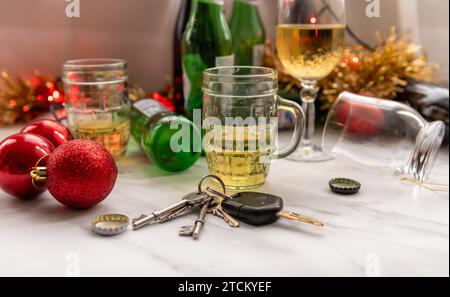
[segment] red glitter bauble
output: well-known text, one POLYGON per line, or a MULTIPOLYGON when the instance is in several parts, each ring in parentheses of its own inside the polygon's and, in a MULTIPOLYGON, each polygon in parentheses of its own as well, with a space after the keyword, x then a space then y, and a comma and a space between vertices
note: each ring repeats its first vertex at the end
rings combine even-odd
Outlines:
POLYGON ((57 121, 45 119, 44 120, 40 120, 32 123, 32 124, 26 126, 22 131, 22 133, 31 133, 43 136, 45 138, 51 142, 56 148, 65 143, 73 139, 73 137, 70 131, 67 127, 57 121))
POLYGON ((38 161, 42 159, 38 166, 45 166, 45 156, 51 154, 54 149, 54 145, 46 139, 38 135, 30 134, 17 134, 7 138, 0 143, 0 188, 10 195, 20 198, 26 199, 33 198, 39 195, 44 189, 39 190, 33 186, 30 171, 36 166, 38 161))
POLYGON ((86 209, 94 206, 101 202, 110 194, 114 187, 117 178, 118 170, 114 160, 110 153, 104 148, 95 142, 86 140, 75 140, 62 145, 51 154, 47 161, 47 186, 50 193, 61 203, 69 207, 79 209, 86 209))

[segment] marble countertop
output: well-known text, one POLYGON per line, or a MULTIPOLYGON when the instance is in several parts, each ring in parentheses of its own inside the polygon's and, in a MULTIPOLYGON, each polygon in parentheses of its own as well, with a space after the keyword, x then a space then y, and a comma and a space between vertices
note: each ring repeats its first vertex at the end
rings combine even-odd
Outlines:
MULTIPOLYGON (((261 190, 284 197, 287 209, 322 220, 326 225, 325 229, 298 223, 281 220, 275 224, 263 227, 242 226, 233 230, 216 217, 210 216, 199 241, 178 237, 178 227, 192 224, 197 217, 194 213, 165 224, 151 226, 139 231, 129 231, 120 236, 109 238, 99 237, 90 231, 90 220, 95 216, 108 213, 122 213, 132 217, 165 207, 179 200, 183 194, 194 191, 200 178, 208 172, 205 160, 201 160, 188 171, 175 175, 167 174, 149 163, 133 142, 127 156, 118 163, 120 173, 117 185, 110 197, 97 207, 86 211, 71 210, 61 205, 47 193, 32 201, 20 201, 0 191, 0 276, 394 276, 449 276, 449 193, 435 193, 392 176, 376 176, 336 161, 314 164, 304 164, 284 160, 274 163, 267 184, 261 190), (348 197, 335 195, 328 189, 328 182, 332 177, 355 177, 364 184, 360 194, 348 197)), ((448 149, 444 149, 430 180, 449 184, 449 162, 448 149)), ((17 131, 19 127, 0 129, 0 140, 17 131)))

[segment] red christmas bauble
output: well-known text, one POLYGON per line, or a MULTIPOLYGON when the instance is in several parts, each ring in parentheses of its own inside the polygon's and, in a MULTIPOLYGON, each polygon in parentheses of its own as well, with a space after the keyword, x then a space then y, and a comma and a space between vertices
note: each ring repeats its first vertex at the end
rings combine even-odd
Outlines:
POLYGON ((94 206, 101 202, 110 194, 114 187, 117 178, 118 170, 114 160, 110 153, 104 148, 95 142, 87 140, 75 140, 62 145, 53 152, 49 157, 47 161, 47 186, 50 193, 61 203, 69 207, 79 209, 86 209, 94 206))
MULTIPOLYGON (((44 189, 39 190, 33 186, 30 172, 40 159, 52 153, 54 149, 54 145, 46 139, 38 135, 32 134, 17 134, 7 138, 0 143, 0 188, 10 195, 20 198, 27 199, 34 198, 44 191, 44 189)), ((38 166, 45 166, 45 157, 38 166)))
POLYGON ((22 133, 31 133, 36 134, 42 136, 48 140, 53 143, 56 148, 65 143, 73 139, 73 137, 69 129, 66 126, 54 120, 43 119, 45 120, 40 120, 32 123, 26 126, 22 131, 22 133))
POLYGON ((343 102, 337 110, 337 121, 342 124, 347 126, 347 133, 356 135, 361 136, 372 136, 376 134, 383 125, 385 120, 383 111, 377 107, 373 106, 366 105, 359 103, 355 103, 343 102))

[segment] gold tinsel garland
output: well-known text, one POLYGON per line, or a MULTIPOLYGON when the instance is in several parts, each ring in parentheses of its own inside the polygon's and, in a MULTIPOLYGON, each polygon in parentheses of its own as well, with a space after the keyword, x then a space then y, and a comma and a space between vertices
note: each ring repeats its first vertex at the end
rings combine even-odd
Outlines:
POLYGON ((47 110, 50 102, 58 102, 63 99, 62 95, 58 89, 57 82, 50 78, 40 74, 39 72, 35 72, 27 79, 16 77, 12 77, 8 72, 4 71, 0 73, 0 126, 13 124, 20 121, 25 122, 30 120, 39 114, 47 110))
MULTIPOLYGON (((20 122, 28 122, 42 113, 48 112, 50 104, 54 102, 60 103, 64 103, 64 92, 62 88, 62 83, 54 81, 52 78, 42 75, 36 71, 26 79, 24 78, 11 76, 8 72, 4 71, 0 73, 0 126, 11 125, 20 122)), ((146 93, 144 89, 137 85, 131 85, 129 88, 129 98, 134 101, 146 97, 146 93)))
POLYGON ((2 72, 0 76, 0 126, 5 125, 12 124, 19 120, 19 119, 23 113, 23 108, 29 104, 29 99, 32 95, 32 91, 30 85, 26 81, 12 78, 7 72, 2 72), (20 108, 22 108, 22 112, 18 112, 20 108))
MULTIPOLYGON (((323 108, 327 109, 341 92, 346 91, 387 99, 395 99, 398 93, 402 93, 407 85, 406 79, 410 78, 430 82, 435 82, 437 66, 428 63, 426 54, 421 52, 422 47, 411 42, 409 35, 398 36, 396 28, 391 28, 389 36, 386 40, 383 40, 380 33, 376 33, 378 43, 373 52, 358 45, 345 47, 342 61, 327 78, 319 82, 319 86, 322 92, 320 98, 323 108)), ((287 73, 269 44, 266 47, 266 57, 265 62, 266 66, 278 69, 280 73, 279 81, 286 92, 292 89, 300 89, 299 82, 287 73)))

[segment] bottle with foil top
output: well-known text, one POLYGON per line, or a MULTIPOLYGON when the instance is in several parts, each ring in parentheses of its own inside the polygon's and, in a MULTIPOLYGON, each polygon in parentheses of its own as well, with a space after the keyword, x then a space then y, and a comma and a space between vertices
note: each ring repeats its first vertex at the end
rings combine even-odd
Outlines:
POLYGON ((168 109, 157 101, 152 99, 142 99, 133 104, 131 110, 131 135, 140 146, 150 160, 159 167, 170 172, 177 172, 182 171, 194 165, 201 155, 201 134, 198 128, 190 121, 184 117, 178 115, 168 109))
POLYGON ((235 62, 233 44, 231 34, 224 12, 224 0, 193 0, 190 18, 185 32, 183 38, 182 50, 183 54, 182 60, 183 64, 183 86, 185 101, 185 109, 189 117, 192 117, 193 109, 202 109, 202 77, 204 70, 214 67, 227 66, 233 66, 235 62))
POLYGON ((230 21, 230 28, 234 43, 234 49, 235 53, 236 65, 241 66, 263 66, 263 62, 266 36, 265 29, 258 8, 257 0, 234 0, 232 14, 230 21))

